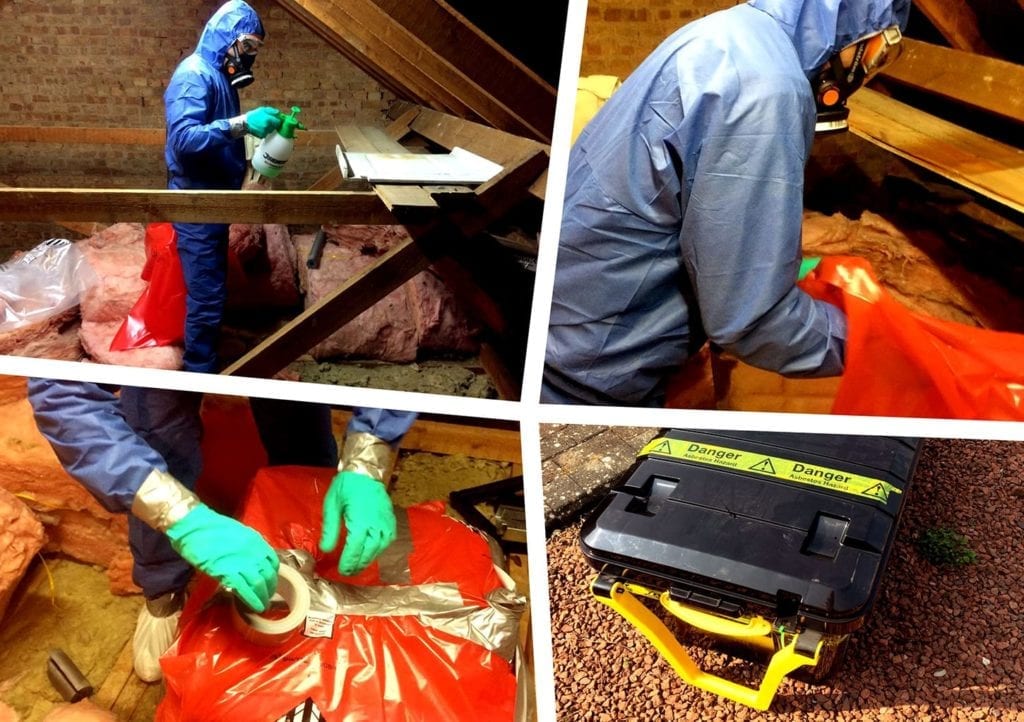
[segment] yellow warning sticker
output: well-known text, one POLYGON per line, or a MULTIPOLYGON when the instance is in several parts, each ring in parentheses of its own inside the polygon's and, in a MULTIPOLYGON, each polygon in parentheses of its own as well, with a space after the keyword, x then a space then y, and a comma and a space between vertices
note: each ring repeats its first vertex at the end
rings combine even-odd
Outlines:
POLYGON ((753 472, 785 481, 815 486, 857 496, 872 498, 886 504, 890 495, 902 493, 900 489, 886 481, 796 460, 686 440, 671 439, 662 437, 649 442, 637 456, 655 454, 734 470, 753 472))

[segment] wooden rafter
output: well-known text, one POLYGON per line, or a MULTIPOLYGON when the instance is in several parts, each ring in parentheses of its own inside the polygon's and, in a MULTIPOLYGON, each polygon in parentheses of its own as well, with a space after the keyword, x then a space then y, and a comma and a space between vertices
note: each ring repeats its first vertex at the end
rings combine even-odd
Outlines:
POLYGON ((968 3, 963 0, 914 0, 914 4, 950 44, 953 48, 982 55, 995 55, 994 51, 984 40, 978 26, 977 17, 968 3))
POLYGON ((455 58, 445 57, 432 46, 445 31, 461 28, 464 37, 470 36, 464 21, 454 14, 449 15, 447 24, 439 25, 440 17, 435 13, 421 12, 422 25, 431 30, 428 37, 423 28, 416 27, 416 33, 404 26, 372 0, 277 0, 281 5, 380 83, 400 97, 467 119, 480 119, 495 127, 546 141, 550 139, 551 126, 553 103, 544 87, 526 97, 519 89, 480 83, 477 69, 469 68, 475 57, 463 54, 455 58))
POLYGON ((850 116, 849 121, 851 131, 883 148, 1019 212, 1024 212, 1024 151, 997 142, 868 89, 861 89, 849 99, 850 116))
POLYGON ((1018 122, 1024 121, 1024 66, 1001 60, 906 38, 904 50, 897 61, 883 71, 882 75, 898 82, 999 115, 1018 122))

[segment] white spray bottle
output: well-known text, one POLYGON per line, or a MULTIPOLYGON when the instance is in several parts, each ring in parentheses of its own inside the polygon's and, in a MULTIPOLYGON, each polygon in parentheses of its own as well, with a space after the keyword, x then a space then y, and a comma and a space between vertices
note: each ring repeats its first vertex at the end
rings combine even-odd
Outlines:
POLYGON ((279 130, 271 133, 264 138, 257 147, 252 158, 252 167, 262 176, 273 178, 277 177, 290 156, 294 147, 294 136, 296 129, 307 129, 296 117, 301 110, 299 106, 292 106, 291 113, 282 117, 282 123, 279 130))

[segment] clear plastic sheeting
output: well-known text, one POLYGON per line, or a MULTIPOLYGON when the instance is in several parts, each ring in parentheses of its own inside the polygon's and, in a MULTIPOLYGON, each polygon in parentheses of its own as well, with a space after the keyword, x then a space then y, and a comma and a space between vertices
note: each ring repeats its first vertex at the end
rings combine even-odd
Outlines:
POLYGON ((41 322, 78 306, 82 292, 96 283, 96 276, 81 252, 70 240, 54 238, 41 243, 20 257, 0 265, 0 334, 34 323, 41 322))
POLYGON ((338 576, 338 549, 327 556, 318 550, 321 502, 334 470, 303 467, 273 467, 258 471, 243 506, 241 520, 260 531, 281 554, 282 564, 298 570, 310 590, 309 612, 303 625, 271 646, 247 640, 232 623, 232 604, 208 577, 199 580, 182 615, 179 643, 161 660, 167 692, 156 714, 158 722, 177 720, 277 720, 298 709, 334 722, 448 720, 509 722, 524 719, 517 672, 521 658, 516 642, 525 600, 496 565, 484 534, 444 514, 445 503, 433 502, 396 510, 401 533, 386 555, 354 577, 338 576), (389 565, 408 569, 407 581, 397 584, 383 581, 394 577, 389 565))

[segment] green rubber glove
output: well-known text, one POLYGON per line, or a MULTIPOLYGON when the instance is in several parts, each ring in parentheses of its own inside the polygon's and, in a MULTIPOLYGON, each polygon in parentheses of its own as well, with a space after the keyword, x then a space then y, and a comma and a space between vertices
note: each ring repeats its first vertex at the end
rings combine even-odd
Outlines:
POLYGON ((348 535, 337 567, 343 576, 351 576, 363 570, 385 549, 394 541, 396 534, 396 521, 391 500, 383 483, 369 476, 352 471, 342 471, 335 476, 324 500, 320 549, 326 553, 333 551, 338 544, 340 521, 343 517, 348 535))
POLYGON ((282 123, 280 111, 275 108, 268 106, 261 106, 245 114, 245 121, 248 132, 259 138, 264 138, 270 133, 279 129, 282 123))
POLYGON ((812 271, 816 268, 821 261, 821 257, 806 257, 802 260, 798 274, 798 281, 802 280, 812 271))
POLYGON ((264 612, 277 586, 279 559, 276 553, 258 532, 235 520, 216 512, 201 503, 168 529, 166 533, 175 551, 193 566, 217 580, 237 596, 252 609, 258 612, 264 612))

